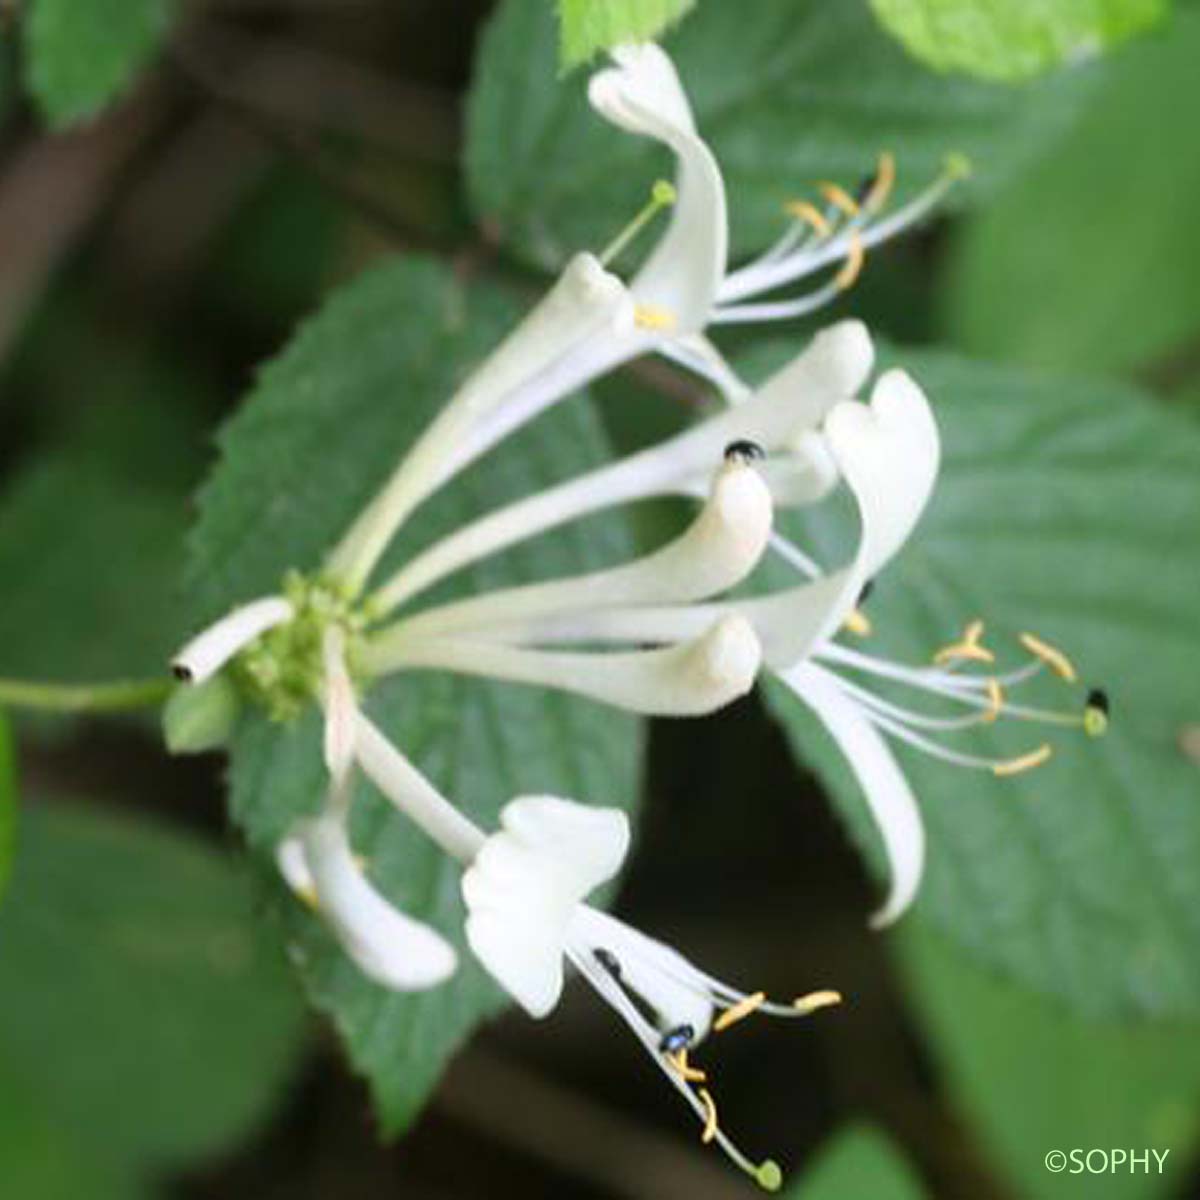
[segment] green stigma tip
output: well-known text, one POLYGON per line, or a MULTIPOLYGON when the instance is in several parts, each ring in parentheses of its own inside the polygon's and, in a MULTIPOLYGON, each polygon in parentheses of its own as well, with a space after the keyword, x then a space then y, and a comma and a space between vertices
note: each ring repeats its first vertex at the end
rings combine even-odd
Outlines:
POLYGON ((1108 715, 1098 708, 1089 707, 1085 710, 1083 725, 1085 732, 1089 737, 1098 738, 1106 734, 1108 727, 1108 715))
POLYGON ((651 193, 653 202, 660 206, 666 206, 673 205, 677 199, 677 190, 673 183, 666 180, 659 180, 654 183, 651 193))
POLYGON ((947 155, 945 161, 945 170, 952 178, 961 179, 969 177, 972 173, 973 168, 969 158, 960 152, 954 152, 947 155))
POLYGON ((768 1159, 758 1166, 755 1175, 757 1183, 767 1192, 778 1192, 783 1182, 783 1174, 781 1168, 774 1160, 768 1159))

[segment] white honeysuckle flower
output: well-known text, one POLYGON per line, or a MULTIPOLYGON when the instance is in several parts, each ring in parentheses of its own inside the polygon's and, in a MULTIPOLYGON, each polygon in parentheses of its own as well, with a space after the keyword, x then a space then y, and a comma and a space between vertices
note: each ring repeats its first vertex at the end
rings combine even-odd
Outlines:
POLYGON ((281 872, 294 891, 312 905, 329 926, 342 949, 370 980, 395 991, 425 990, 448 980, 458 966, 454 948, 432 928, 404 914, 372 885, 350 846, 345 813, 330 810, 299 825, 293 834, 280 845, 277 856, 281 872))
MULTIPOLYGON (((786 206, 791 222, 775 246, 751 262, 727 274, 728 232, 726 190, 719 166, 699 132, 683 85, 667 53, 653 43, 619 47, 612 51, 613 65, 596 72, 589 84, 589 100, 596 111, 623 131, 660 142, 672 152, 677 168, 669 226, 628 284, 635 321, 585 340, 515 388, 455 449, 448 470, 456 471, 555 402, 612 369, 646 353, 658 352, 712 382, 730 403, 744 399, 748 391, 705 335, 708 325, 778 320, 809 314, 831 302, 852 285, 860 273, 867 249, 913 227, 935 209, 951 186, 970 171, 964 158, 952 154, 941 177, 897 211, 884 213, 897 173, 892 155, 883 154, 873 175, 859 188, 860 200, 833 183, 821 184, 824 211, 803 200, 786 206), (747 302, 835 266, 839 267, 828 282, 800 296, 754 303, 747 302)), ((623 234, 612 248, 623 248, 629 239, 623 234)), ((638 230, 645 223, 640 216, 630 228, 638 230)))
POLYGON ((501 814, 501 830, 487 839, 464 874, 461 888, 469 912, 466 927, 470 948, 493 977, 533 1018, 545 1017, 559 1001, 567 960, 621 1017, 702 1122, 704 1141, 716 1140, 737 1166, 768 1187, 779 1168, 749 1160, 721 1129, 705 1072, 688 1063, 688 1054, 712 1032, 721 1032, 753 1013, 795 1018, 841 1000, 831 991, 813 992, 787 1005, 769 1003, 763 993, 745 993, 703 973, 674 949, 583 903, 584 898, 618 872, 629 845, 628 821, 619 810, 594 809, 554 797, 521 797, 508 804, 501 814))
POLYGON ((422 990, 443 982, 455 972, 458 957, 452 946, 432 928, 403 914, 370 883, 363 866, 353 853, 349 837, 350 799, 358 733, 358 707, 344 659, 343 633, 335 627, 327 631, 321 647, 326 674, 323 700, 326 715, 324 749, 330 784, 322 813, 300 822, 290 836, 277 846, 277 864, 287 884, 326 921, 341 947, 367 977, 387 988, 403 991, 422 990))
POLYGON ((874 348, 863 323, 847 319, 817 333, 802 353, 772 375, 750 398, 648 448, 493 511, 444 538, 400 568, 376 590, 369 601, 374 612, 383 615, 408 602, 455 571, 517 543, 592 513, 656 496, 680 495, 704 498, 715 467, 730 448, 744 442, 761 449, 767 458, 756 465, 771 486, 774 504, 812 503, 827 494, 837 481, 837 468, 814 433, 832 408, 857 394, 871 372, 874 348))
POLYGON ((463 863, 462 892, 467 909, 466 936, 473 952, 490 974, 531 1016, 543 1018, 555 1007, 562 992, 565 962, 570 961, 597 992, 619 1014, 702 1123, 702 1140, 717 1142, 733 1162, 768 1190, 778 1190, 783 1177, 772 1159, 757 1164, 742 1153, 721 1128, 706 1072, 689 1062, 689 1053, 711 1034, 720 1034, 754 1014, 800 1018, 841 1000, 838 992, 814 991, 787 1004, 769 1003, 764 993, 739 991, 699 970, 676 950, 585 904, 585 897, 617 874, 629 848, 628 819, 618 810, 589 807, 551 795, 515 798, 502 811, 499 830, 489 837, 471 823, 404 757, 362 713, 357 714, 355 747, 360 763, 385 796, 448 854, 463 863))
POLYGON ((982 623, 972 623, 960 641, 940 651, 934 667, 913 668, 845 646, 834 639, 853 619, 860 598, 913 531, 932 493, 940 458, 937 427, 924 394, 905 373, 891 369, 876 382, 869 405, 847 400, 830 409, 820 432, 827 453, 854 498, 859 514, 860 540, 850 561, 834 571, 819 573, 798 586, 751 599, 717 603, 602 605, 532 621, 500 612, 496 623, 476 629, 477 636, 503 642, 586 643, 626 642, 669 644, 695 636, 718 620, 740 615, 755 628, 767 667, 821 718, 848 758, 881 833, 892 872, 888 898, 872 919, 875 926, 891 923, 907 909, 917 892, 924 864, 924 831, 915 799, 883 735, 955 764, 1007 776, 1042 764, 1052 752, 1048 743, 1011 757, 997 758, 960 752, 931 736, 973 728, 1005 717, 1103 733, 1109 704, 1105 692, 1093 689, 1079 708, 1065 712, 1010 703, 1006 692, 1048 669, 1074 683, 1075 669, 1061 652, 1029 633, 1020 638, 1031 659, 1022 666, 1003 673, 970 674, 960 668, 969 663, 990 664, 995 656, 981 643, 982 623), (897 683, 921 691, 960 710, 948 716, 915 712, 873 692, 855 678, 897 683))
POLYGON ((666 230, 629 285, 637 304, 670 318, 669 333, 687 334, 701 331, 707 323, 726 268, 728 233, 725 191, 719 167, 707 144, 698 135, 688 100, 672 61, 657 44, 619 46, 611 53, 616 65, 596 72, 589 82, 588 99, 596 110, 625 131, 659 141, 671 149, 677 162, 676 199, 666 230))

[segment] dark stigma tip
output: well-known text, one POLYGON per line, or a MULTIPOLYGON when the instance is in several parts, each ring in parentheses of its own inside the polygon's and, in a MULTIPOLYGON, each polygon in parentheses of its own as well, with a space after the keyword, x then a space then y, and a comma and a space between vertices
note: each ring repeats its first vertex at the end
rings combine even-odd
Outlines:
POLYGON ((868 579, 863 586, 859 594, 857 602, 859 608, 867 603, 875 588, 875 579, 868 579))
POLYGON ((695 1038, 695 1029, 689 1024, 683 1024, 664 1033, 660 1041, 660 1050, 664 1053, 673 1054, 688 1047, 695 1038))
POLYGON ((616 980, 621 980, 621 967, 619 961, 613 953, 604 948, 596 948, 593 953, 596 960, 602 968, 616 980))
POLYGON ((188 683, 193 679, 192 673, 188 667, 180 663, 171 664, 171 671, 174 677, 181 682, 188 683))
POLYGON ((763 447, 756 442, 746 439, 731 441, 724 449, 724 458, 728 461, 737 460, 748 461, 761 460, 766 457, 763 447))
POLYGON ((1093 688, 1087 694, 1086 707, 1100 712, 1106 717, 1110 715, 1110 701, 1107 691, 1102 688, 1093 688))

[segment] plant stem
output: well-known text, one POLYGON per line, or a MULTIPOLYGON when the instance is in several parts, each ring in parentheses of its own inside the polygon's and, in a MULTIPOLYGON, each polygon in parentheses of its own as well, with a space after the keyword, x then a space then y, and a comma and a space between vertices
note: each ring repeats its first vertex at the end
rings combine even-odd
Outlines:
POLYGON ((166 699, 173 685, 169 679, 123 680, 92 684, 65 684, 5 679, 0 678, 0 705, 57 712, 114 712, 154 706, 166 699))

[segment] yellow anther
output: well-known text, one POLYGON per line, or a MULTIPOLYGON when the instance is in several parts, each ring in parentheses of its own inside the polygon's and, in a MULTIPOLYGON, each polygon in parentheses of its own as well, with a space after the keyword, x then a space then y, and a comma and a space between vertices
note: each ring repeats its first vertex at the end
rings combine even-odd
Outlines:
POLYGON ((1090 705, 1084 709, 1083 726, 1086 735, 1094 738, 1103 736, 1107 731, 1109 723, 1109 716, 1100 706, 1090 705))
POLYGON ((994 662, 994 655, 980 643, 984 630, 984 622, 976 618, 967 625, 960 640, 941 649, 934 656, 934 664, 941 665, 955 660, 966 659, 986 663, 994 662))
POLYGON ((707 1075, 704 1071, 689 1065, 687 1048, 683 1048, 674 1054, 668 1056, 670 1061, 680 1076, 686 1082, 693 1083, 702 1083, 707 1081, 707 1075))
POLYGON ((793 1008, 799 1012, 807 1015, 820 1009, 840 1004, 843 998, 838 991, 825 989, 812 992, 797 998, 793 1002, 793 1008))
POLYGON ((835 183, 823 180, 818 186, 821 193, 829 203, 838 209, 847 216, 853 217, 859 214, 860 207, 857 201, 841 187, 835 183))
POLYGON ((655 306, 639 304, 635 306, 634 317, 636 325, 644 329, 659 332, 668 332, 674 329, 676 325, 675 315, 667 309, 655 306))
POLYGON ((1021 644, 1033 655, 1045 663, 1063 679, 1068 682, 1075 682, 1078 677, 1074 666, 1064 653, 1032 634, 1027 632, 1020 635, 1021 644))
POLYGON ((989 706, 982 714, 981 719, 986 723, 994 722, 1002 711, 1005 702, 1003 689, 996 679, 990 677, 985 684, 989 706))
POLYGON ((865 249, 861 238, 857 232, 851 232, 849 239, 846 258, 844 264, 835 277, 835 283, 839 289, 846 290, 853 285, 861 273, 865 260, 865 249))
POLYGON ((1022 756, 1003 762, 996 763, 992 767, 992 771, 996 776, 1005 777, 1014 775, 1031 770, 1042 765, 1051 758, 1053 752, 1050 743, 1043 743, 1040 747, 1022 756))
POLYGON ((718 1120, 716 1104, 708 1090, 702 1087, 698 1089, 698 1096, 705 1109, 705 1123, 701 1135, 702 1142, 707 1144, 713 1141, 718 1131, 718 1120))
POLYGON ((314 912, 319 912, 319 902, 316 890, 311 884, 304 884, 295 888, 295 893, 302 902, 314 912))
POLYGON ((857 636, 864 637, 869 636, 873 631, 873 626, 869 618, 861 609, 855 608, 844 619, 844 628, 849 632, 857 636))
POLYGON ((870 188, 863 202, 863 207, 870 212, 876 211, 884 205, 894 186, 896 175, 895 159, 892 153, 886 151, 880 154, 875 175, 870 188))
POLYGON ((739 1002, 720 1014, 714 1022, 714 1031, 720 1033, 749 1016, 764 1004, 766 1000, 766 994, 760 991, 745 997, 739 1002))
POLYGON ((795 219, 810 224, 820 237, 827 237, 831 231, 831 227, 825 216, 812 204, 806 201, 792 201, 785 205, 785 211, 795 219))

